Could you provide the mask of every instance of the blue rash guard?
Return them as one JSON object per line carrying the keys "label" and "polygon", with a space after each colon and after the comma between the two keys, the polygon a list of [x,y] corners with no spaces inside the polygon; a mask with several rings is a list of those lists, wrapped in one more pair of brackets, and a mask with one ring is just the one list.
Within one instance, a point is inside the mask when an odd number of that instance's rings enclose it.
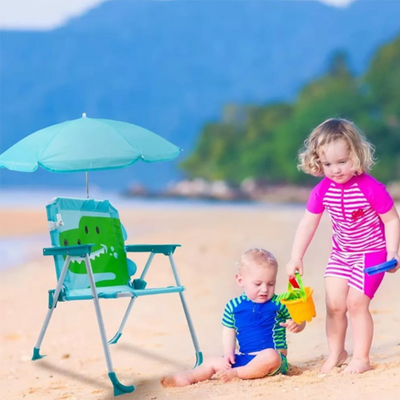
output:
{"label": "blue rash guard", "polygon": [[256,303],[252,301],[244,294],[242,295],[231,300],[227,304],[225,308],[222,323],[226,327],[235,329],[240,353],[247,354],[270,348],[277,350],[287,349],[286,336],[286,328],[279,325],[291,318],[287,308],[277,300],[275,293],[272,299],[264,303]]}

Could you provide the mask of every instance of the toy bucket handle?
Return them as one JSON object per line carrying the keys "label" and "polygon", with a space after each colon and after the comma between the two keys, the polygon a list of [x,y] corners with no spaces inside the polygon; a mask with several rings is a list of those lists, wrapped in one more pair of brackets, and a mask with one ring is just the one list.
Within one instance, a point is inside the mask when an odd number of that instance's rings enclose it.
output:
{"label": "toy bucket handle", "polygon": [[[295,278],[289,279],[288,286],[288,291],[290,292],[294,291],[298,291],[300,294],[303,301],[306,301],[307,299],[306,294],[301,276],[297,271],[295,274]],[[297,283],[297,287],[295,287],[296,285]]]}

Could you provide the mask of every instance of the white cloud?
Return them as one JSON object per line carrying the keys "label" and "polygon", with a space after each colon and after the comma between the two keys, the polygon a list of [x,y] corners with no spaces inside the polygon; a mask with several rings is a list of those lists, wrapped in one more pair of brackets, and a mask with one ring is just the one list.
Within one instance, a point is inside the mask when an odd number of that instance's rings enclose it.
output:
{"label": "white cloud", "polygon": [[[328,5],[340,7],[345,7],[358,0],[310,0],[313,1],[318,1],[324,3]],[[311,1],[309,0],[281,0],[284,1]]]}
{"label": "white cloud", "polygon": [[0,0],[0,29],[51,29],[61,25],[71,17],[79,16],[89,9],[105,1],[106,0]]}
{"label": "white cloud", "polygon": [[357,0],[318,0],[320,1],[327,4],[337,6],[343,7],[347,6],[356,1]]}
{"label": "white cloud", "polygon": [[[113,0],[0,0],[0,29],[33,29],[42,30],[51,29],[59,26],[66,22],[69,18],[78,16],[92,8],[103,2]],[[313,0],[320,1],[327,4],[337,6],[346,6],[357,0]],[[293,0],[284,0],[287,1],[295,1]]]}

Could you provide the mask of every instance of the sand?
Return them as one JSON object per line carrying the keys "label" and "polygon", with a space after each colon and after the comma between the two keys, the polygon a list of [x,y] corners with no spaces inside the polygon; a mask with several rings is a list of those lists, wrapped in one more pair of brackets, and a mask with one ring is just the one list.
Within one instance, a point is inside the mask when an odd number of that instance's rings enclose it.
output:
{"label": "sand", "polygon": [[[400,391],[400,307],[399,303],[400,273],[387,275],[371,306],[375,324],[375,333],[371,352],[372,370],[357,376],[342,375],[339,368],[330,374],[320,374],[320,368],[327,353],[325,333],[323,270],[329,253],[331,226],[325,216],[306,256],[304,283],[313,288],[317,314],[301,334],[288,334],[290,371],[288,376],[279,376],[249,381],[235,381],[225,384],[215,379],[182,388],[163,388],[159,382],[161,376],[192,367],[195,360],[193,347],[178,295],[174,294],[142,297],[137,299],[120,341],[110,347],[115,371],[121,383],[136,385],[135,392],[118,398],[147,400],[256,399],[268,398],[285,399],[375,399],[379,396],[394,400]],[[55,288],[55,274],[51,257],[42,257],[42,250],[39,246],[26,263],[7,268],[3,263],[0,272],[0,398],[9,400],[26,398],[43,400],[114,399],[107,371],[92,300],[58,304],[41,347],[41,353],[48,355],[43,359],[31,362],[32,352],[47,310],[47,290]],[[201,349],[205,356],[221,354],[221,316],[226,300],[241,293],[234,280],[235,262],[241,253],[249,247],[264,247],[273,252],[281,265],[277,285],[277,293],[286,291],[287,280],[284,269],[289,256],[294,231],[303,212],[302,207],[277,207],[252,209],[247,207],[164,208],[135,209],[126,207],[119,210],[129,236],[128,243],[179,243],[183,246],[175,252],[175,259]],[[44,209],[33,209],[1,208],[0,213],[0,240],[12,237],[46,237],[46,219]],[[127,299],[101,301],[108,338],[116,332],[128,302]],[[173,284],[173,278],[163,256],[157,256],[147,278],[149,287]],[[346,349],[352,354],[353,344],[349,330]],[[142,256],[135,259],[139,267],[143,267],[146,258]],[[42,247],[50,245],[47,240]]]}

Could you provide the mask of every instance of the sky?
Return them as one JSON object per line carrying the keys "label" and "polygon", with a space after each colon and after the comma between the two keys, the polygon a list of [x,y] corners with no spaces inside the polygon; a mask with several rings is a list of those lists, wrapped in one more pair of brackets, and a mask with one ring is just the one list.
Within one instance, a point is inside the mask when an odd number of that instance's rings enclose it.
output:
{"label": "sky", "polygon": [[[0,0],[0,29],[27,30],[46,30],[56,28],[64,24],[69,18],[78,16],[90,9],[105,1],[114,1],[112,0]],[[327,4],[336,6],[343,7],[357,0],[313,0],[320,1]],[[305,1],[303,0],[291,0],[294,1]]]}

